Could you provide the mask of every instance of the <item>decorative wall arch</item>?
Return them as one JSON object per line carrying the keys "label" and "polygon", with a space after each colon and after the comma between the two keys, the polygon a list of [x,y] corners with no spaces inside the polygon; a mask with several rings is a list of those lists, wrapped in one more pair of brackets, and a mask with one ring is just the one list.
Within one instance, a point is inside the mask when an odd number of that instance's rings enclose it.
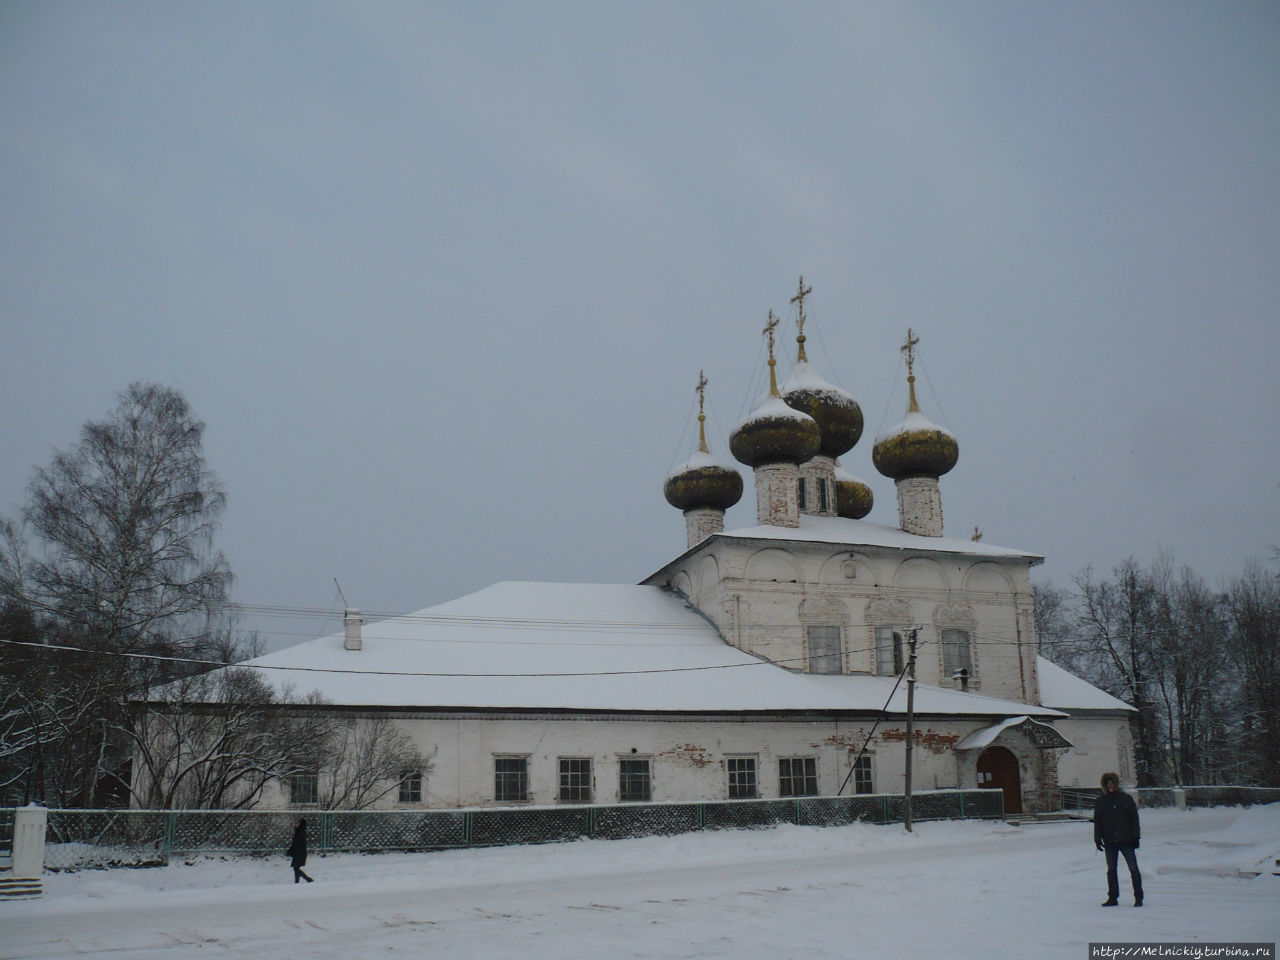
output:
{"label": "decorative wall arch", "polygon": [[678,594],[691,599],[695,594],[694,587],[686,570],[680,570],[671,580],[672,589]]}
{"label": "decorative wall arch", "polygon": [[706,555],[696,565],[694,575],[694,585],[697,592],[696,596],[700,597],[720,582],[719,563],[714,555]]}
{"label": "decorative wall arch", "polygon": [[1001,565],[988,561],[981,561],[971,565],[964,574],[963,583],[964,589],[968,591],[980,591],[1002,593],[1014,593],[1014,585],[1008,574]]}
{"label": "decorative wall arch", "polygon": [[796,583],[804,583],[804,578],[800,565],[790,552],[780,548],[766,548],[755,553],[747,561],[745,572],[745,579],[765,582]]}
{"label": "decorative wall arch", "polygon": [[846,551],[832,555],[824,562],[817,578],[820,583],[832,585],[844,585],[868,581],[872,570],[871,562],[866,556],[852,552]]}
{"label": "decorative wall arch", "polygon": [[894,572],[893,585],[898,588],[932,589],[947,590],[950,586],[943,568],[935,561],[926,557],[912,557],[903,561]]}
{"label": "decorative wall arch", "polygon": [[800,605],[800,619],[802,623],[826,623],[847,625],[849,621],[849,615],[848,610],[844,603],[834,597],[810,597],[803,600]]}

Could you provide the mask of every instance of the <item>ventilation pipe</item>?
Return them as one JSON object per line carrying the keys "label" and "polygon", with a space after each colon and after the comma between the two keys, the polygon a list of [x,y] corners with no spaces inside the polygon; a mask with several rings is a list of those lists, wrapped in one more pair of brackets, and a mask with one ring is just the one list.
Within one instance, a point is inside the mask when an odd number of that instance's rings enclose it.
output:
{"label": "ventilation pipe", "polygon": [[346,609],[344,613],[344,646],[345,650],[358,651],[362,650],[362,618],[361,611],[357,609]]}

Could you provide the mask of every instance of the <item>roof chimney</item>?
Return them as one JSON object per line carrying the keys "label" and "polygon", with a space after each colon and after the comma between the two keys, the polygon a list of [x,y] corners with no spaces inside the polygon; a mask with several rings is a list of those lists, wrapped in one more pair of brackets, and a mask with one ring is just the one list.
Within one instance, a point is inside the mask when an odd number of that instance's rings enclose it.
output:
{"label": "roof chimney", "polygon": [[361,633],[362,623],[361,611],[357,609],[346,609],[344,613],[344,628],[345,632],[344,643],[344,650],[358,651],[362,649],[362,637]]}

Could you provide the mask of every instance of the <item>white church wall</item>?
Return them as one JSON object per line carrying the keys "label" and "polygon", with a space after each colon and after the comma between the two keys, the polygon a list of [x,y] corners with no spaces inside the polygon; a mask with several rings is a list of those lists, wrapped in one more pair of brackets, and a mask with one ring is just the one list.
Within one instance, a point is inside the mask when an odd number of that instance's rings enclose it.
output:
{"label": "white church wall", "polygon": [[1074,716],[1056,721],[1055,725],[1074,746],[1064,752],[1059,761],[1059,782],[1061,787],[1078,787],[1084,789],[1097,789],[1103,772],[1117,772],[1125,779],[1131,769],[1131,756],[1121,756],[1127,742],[1128,716]]}
{"label": "white church wall", "polygon": [[[422,803],[401,804],[394,788],[373,806],[378,809],[510,806],[495,799],[494,757],[524,758],[527,762],[529,804],[559,803],[559,758],[590,758],[592,770],[592,803],[618,803],[620,760],[649,759],[653,802],[728,800],[728,758],[754,758],[759,798],[780,797],[780,759],[812,757],[815,761],[818,796],[835,795],[848,776],[853,759],[866,743],[871,766],[872,792],[900,792],[904,786],[906,733],[902,717],[883,721],[871,737],[872,720],[803,719],[605,719],[587,716],[520,718],[475,715],[404,718],[397,721],[431,763],[424,777]],[[952,747],[966,735],[986,722],[922,719],[918,721],[913,756],[913,786],[920,790],[977,786],[974,776],[962,776]],[[270,790],[260,806],[288,806],[284,788]],[[856,792],[855,780],[851,777],[843,790],[847,796]]]}
{"label": "white church wall", "polygon": [[[692,603],[714,622],[727,643],[796,671],[809,670],[806,627],[821,624],[821,616],[805,614],[825,604],[834,613],[829,624],[841,626],[844,672],[875,672],[875,626],[923,626],[918,638],[917,678],[920,682],[949,687],[962,685],[945,668],[942,641],[943,629],[963,629],[969,633],[970,691],[995,697],[1037,704],[1036,645],[1028,563],[1020,558],[1006,561],[946,556],[906,556],[896,550],[882,552],[833,544],[801,542],[762,545],[759,541],[719,539],[651,581],[666,582],[687,593]],[[892,618],[874,615],[875,604],[892,604],[899,612]]]}

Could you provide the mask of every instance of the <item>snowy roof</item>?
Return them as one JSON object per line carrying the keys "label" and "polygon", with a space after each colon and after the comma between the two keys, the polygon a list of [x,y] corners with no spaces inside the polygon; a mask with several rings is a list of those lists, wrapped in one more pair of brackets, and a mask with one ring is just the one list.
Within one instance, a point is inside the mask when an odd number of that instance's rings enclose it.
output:
{"label": "snowy roof", "polygon": [[1026,726],[1030,728],[1032,740],[1040,746],[1056,748],[1074,746],[1062,734],[1050,725],[1042,723],[1024,715],[1005,719],[995,724],[970,733],[957,743],[954,749],[959,751],[985,748],[1007,729]]}
{"label": "snowy roof", "polygon": [[1133,707],[1044,658],[1037,656],[1037,664],[1041,702],[1048,706],[1067,711],[1087,709],[1092,710],[1117,710],[1134,711]]}
{"label": "snowy roof", "polygon": [[[291,683],[299,693],[315,689],[334,704],[354,706],[709,712],[762,711],[878,711],[888,698],[894,679],[864,675],[822,676],[791,673],[727,645],[707,622],[676,596],[653,586],[505,582],[417,613],[364,624],[362,651],[346,651],[341,633],[319,638],[248,661],[276,684]],[[918,684],[914,708],[921,713],[983,716],[1058,715],[1054,710]],[[905,712],[905,685],[894,694],[890,712]]]}
{"label": "snowy roof", "polygon": [[856,547],[862,546],[883,547],[906,551],[960,553],[972,556],[1023,558],[1039,564],[1043,558],[1036,554],[977,541],[938,537],[928,537],[907,533],[898,528],[863,520],[801,515],[798,528],[769,525],[759,525],[726,532],[720,536],[732,537],[830,543]]}

